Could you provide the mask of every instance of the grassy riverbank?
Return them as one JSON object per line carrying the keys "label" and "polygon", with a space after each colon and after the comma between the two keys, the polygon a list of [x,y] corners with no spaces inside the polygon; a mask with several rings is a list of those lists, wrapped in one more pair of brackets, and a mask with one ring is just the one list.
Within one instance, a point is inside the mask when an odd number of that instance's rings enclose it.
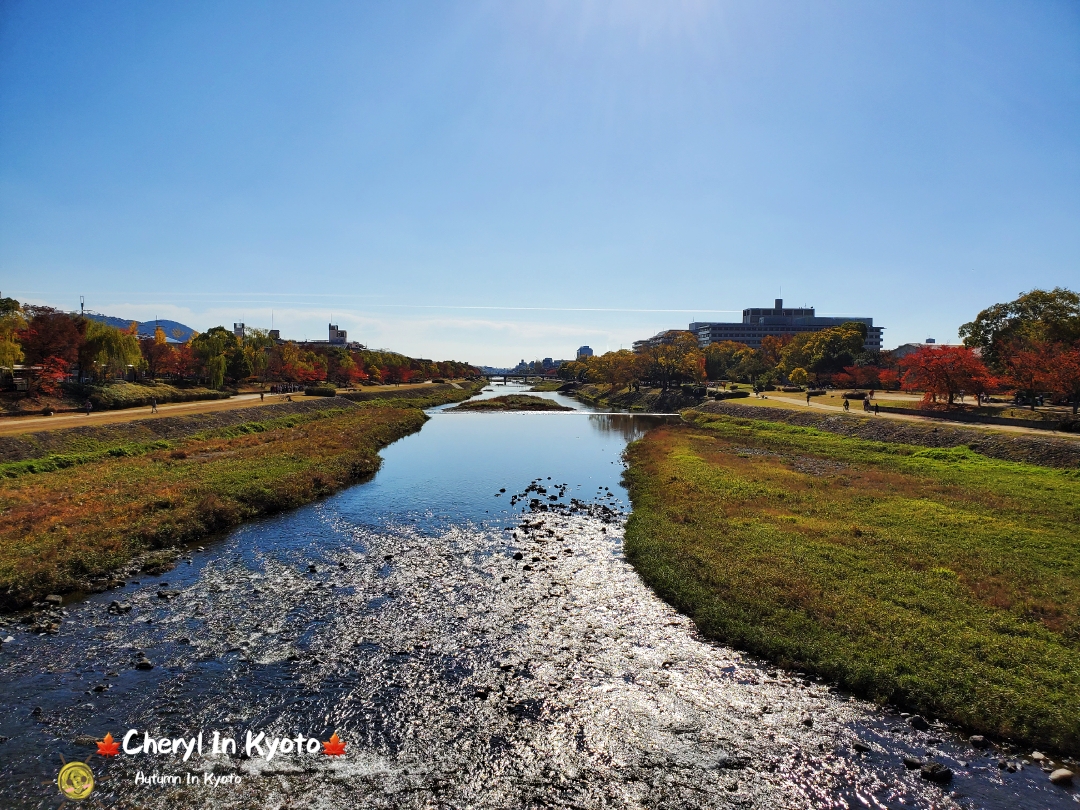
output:
{"label": "grassy riverbank", "polygon": [[231,527],[247,519],[295,507],[331,493],[377,471],[380,461],[378,450],[421,427],[427,418],[419,408],[380,403],[330,403],[295,403],[295,413],[286,406],[267,406],[265,418],[147,441],[124,441],[118,425],[104,436],[73,435],[65,451],[40,457],[8,462],[3,471],[8,477],[0,494],[0,607],[12,609],[48,593],[84,588],[93,577],[106,575],[147,550],[173,547]]}
{"label": "grassy riverbank", "polygon": [[1080,525],[1080,473],[990,459],[963,447],[946,449],[868,441],[803,427],[698,413],[694,424],[659,428],[629,449],[628,481],[634,508],[626,530],[626,551],[633,564],[660,595],[694,619],[704,634],[788,666],[818,673],[858,693],[960,723],[977,732],[1021,739],[1074,753],[1080,749],[1080,570],[1075,526]]}
{"label": "grassy riverbank", "polygon": [[573,408],[562,405],[552,400],[525,394],[515,394],[471,401],[457,406],[450,410],[483,412],[496,411],[572,411]]}

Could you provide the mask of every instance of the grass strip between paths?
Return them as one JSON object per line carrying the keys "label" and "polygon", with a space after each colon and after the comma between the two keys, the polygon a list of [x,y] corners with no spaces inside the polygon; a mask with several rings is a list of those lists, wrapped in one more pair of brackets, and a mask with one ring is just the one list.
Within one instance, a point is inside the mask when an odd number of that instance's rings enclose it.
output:
{"label": "grass strip between paths", "polygon": [[1076,754],[1080,740],[1080,472],[990,459],[963,447],[944,449],[869,441],[786,424],[687,412],[693,423],[659,428],[629,447],[627,479],[634,508],[626,529],[625,552],[642,576],[663,598],[694,619],[703,634],[782,664],[820,674],[861,695],[953,721],[980,733],[1017,739]]}

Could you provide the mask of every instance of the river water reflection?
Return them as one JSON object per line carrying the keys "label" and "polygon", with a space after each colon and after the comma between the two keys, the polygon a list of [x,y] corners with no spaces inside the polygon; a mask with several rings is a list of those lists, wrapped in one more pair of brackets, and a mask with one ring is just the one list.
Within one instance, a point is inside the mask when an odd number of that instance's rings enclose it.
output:
{"label": "river water reflection", "polygon": [[[88,759],[87,740],[138,728],[156,737],[188,737],[202,731],[243,741],[247,730],[282,737],[338,735],[347,743],[346,756],[280,754],[269,762],[263,757],[89,756],[102,807],[472,807],[753,808],[885,807],[1074,808],[1074,794],[1050,786],[1038,768],[1009,773],[943,732],[915,732],[898,719],[794,673],[779,672],[726,648],[701,641],[691,624],[646,589],[621,554],[622,515],[629,509],[621,483],[623,447],[666,417],[594,413],[575,403],[576,413],[454,413],[438,408],[422,431],[385,449],[383,468],[373,479],[314,505],[237,529],[173,571],[73,605],[59,636],[38,638],[24,633],[1,650],[0,779],[3,807],[54,807],[61,801],[54,782],[62,758]],[[239,785],[135,785],[136,773],[240,775]],[[933,756],[957,773],[945,789],[923,781],[902,766],[902,755]],[[114,616],[106,608],[114,598],[132,601],[132,612]],[[141,652],[155,664],[151,671],[133,668]],[[180,596],[158,598],[166,586]]]}

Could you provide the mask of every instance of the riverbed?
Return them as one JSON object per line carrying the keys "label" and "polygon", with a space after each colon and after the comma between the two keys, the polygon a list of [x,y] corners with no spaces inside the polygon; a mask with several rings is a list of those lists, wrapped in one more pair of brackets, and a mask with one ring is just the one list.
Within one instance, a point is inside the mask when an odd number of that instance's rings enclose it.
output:
{"label": "riverbed", "polygon": [[[975,750],[944,726],[917,732],[899,715],[699,638],[692,623],[651,594],[621,554],[622,523],[629,508],[621,483],[623,447],[667,417],[600,413],[555,393],[543,394],[575,408],[574,412],[456,413],[437,408],[421,431],[385,448],[383,468],[372,479],[315,504],[247,525],[192,550],[176,569],[65,606],[66,618],[57,636],[33,636],[9,619],[0,635],[14,637],[0,649],[0,803],[5,807],[56,807],[63,801],[54,779],[64,761],[85,760],[95,775],[94,797],[105,807],[637,808],[1076,808],[1076,793],[1057,787],[1019,751]],[[92,741],[109,733],[120,742],[131,729],[129,748],[149,738],[193,739],[203,732],[204,754],[96,754]],[[263,753],[243,750],[248,733],[270,739],[316,738],[316,752]],[[904,756],[941,762],[955,773],[944,786],[927,782],[901,762]],[[209,754],[214,734],[239,741],[236,753]],[[336,732],[346,753],[326,757],[320,745]],[[519,386],[497,386],[483,396],[523,391]]]}

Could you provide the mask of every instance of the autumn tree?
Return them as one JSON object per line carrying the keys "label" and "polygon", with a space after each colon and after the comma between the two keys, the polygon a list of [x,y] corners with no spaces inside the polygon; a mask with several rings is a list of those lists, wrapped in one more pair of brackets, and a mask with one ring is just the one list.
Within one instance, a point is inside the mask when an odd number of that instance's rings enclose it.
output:
{"label": "autumn tree", "polygon": [[19,341],[25,354],[26,363],[39,364],[49,357],[57,357],[70,365],[78,361],[80,347],[83,343],[88,325],[85,320],[54,309],[50,307],[28,306],[23,309],[27,316],[26,326],[19,335]]}
{"label": "autumn tree", "polygon": [[937,397],[945,397],[948,405],[952,405],[956,397],[962,392],[984,394],[996,386],[993,376],[978,356],[970,348],[957,346],[925,347],[903,358],[900,363],[903,372],[902,387],[906,390],[920,390],[924,392],[924,402],[937,401]]}
{"label": "autumn tree", "polygon": [[147,372],[154,378],[169,371],[174,366],[173,357],[175,350],[169,343],[166,335],[162,327],[156,326],[153,338],[143,338],[139,340],[140,348]]}
{"label": "autumn tree", "polygon": [[622,349],[614,352],[608,352],[600,356],[592,364],[595,368],[595,375],[605,382],[610,384],[614,391],[621,391],[639,380],[642,369],[642,357],[629,350]]}
{"label": "autumn tree", "polygon": [[1076,344],[1071,346],[1059,344],[1049,378],[1050,387],[1053,392],[1068,398],[1071,402],[1073,416],[1077,415],[1080,408],[1080,341]]}
{"label": "autumn tree", "polygon": [[668,333],[664,342],[657,346],[647,349],[645,353],[648,375],[660,383],[662,389],[667,389],[670,385],[683,381],[705,381],[705,358],[699,347],[697,336],[690,331],[673,331]]}

